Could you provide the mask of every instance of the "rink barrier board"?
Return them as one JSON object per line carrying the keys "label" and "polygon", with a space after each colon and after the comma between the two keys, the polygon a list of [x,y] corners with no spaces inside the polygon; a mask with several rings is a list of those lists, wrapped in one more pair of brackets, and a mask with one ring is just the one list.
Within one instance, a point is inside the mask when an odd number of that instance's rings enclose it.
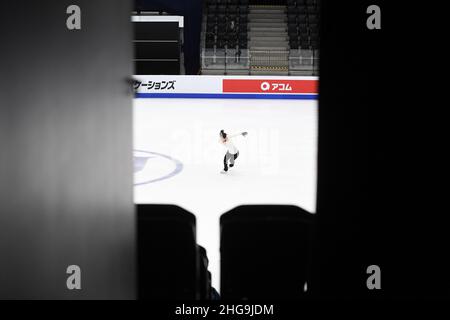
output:
{"label": "rink barrier board", "polygon": [[289,77],[259,76],[182,76],[178,75],[174,76],[134,76],[135,82],[136,98],[180,98],[213,99],[292,99],[313,100],[318,98],[318,77],[299,77],[291,76]]}
{"label": "rink barrier board", "polygon": [[318,100],[318,94],[253,94],[207,94],[185,93],[137,93],[134,98],[167,98],[190,99],[280,99],[313,100]]}

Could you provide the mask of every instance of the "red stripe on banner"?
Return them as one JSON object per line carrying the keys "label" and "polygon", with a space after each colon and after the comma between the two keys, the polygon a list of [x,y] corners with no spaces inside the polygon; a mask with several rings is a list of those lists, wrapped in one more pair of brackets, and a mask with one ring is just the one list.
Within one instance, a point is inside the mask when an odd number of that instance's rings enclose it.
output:
{"label": "red stripe on banner", "polygon": [[295,93],[318,93],[318,80],[280,80],[248,79],[244,80],[238,79],[223,79],[223,92],[226,93]]}

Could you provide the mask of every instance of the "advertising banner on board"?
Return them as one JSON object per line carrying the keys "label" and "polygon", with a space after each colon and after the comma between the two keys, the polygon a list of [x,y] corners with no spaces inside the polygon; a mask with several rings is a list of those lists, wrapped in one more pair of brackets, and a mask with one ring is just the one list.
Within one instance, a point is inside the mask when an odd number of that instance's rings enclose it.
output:
{"label": "advertising banner on board", "polygon": [[226,98],[239,99],[317,99],[318,95],[318,77],[273,77],[265,76],[263,77],[249,76],[161,76],[157,75],[151,76],[134,75],[135,83],[136,98],[199,98],[222,99]]}

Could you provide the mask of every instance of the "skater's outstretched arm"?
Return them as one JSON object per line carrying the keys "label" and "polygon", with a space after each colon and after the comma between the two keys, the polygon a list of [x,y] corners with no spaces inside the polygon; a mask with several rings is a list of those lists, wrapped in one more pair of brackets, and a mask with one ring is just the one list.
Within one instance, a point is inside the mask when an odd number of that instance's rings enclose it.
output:
{"label": "skater's outstretched arm", "polygon": [[242,133],[238,133],[229,135],[227,136],[231,138],[236,137],[241,135],[245,137],[248,133],[246,132],[240,132]]}

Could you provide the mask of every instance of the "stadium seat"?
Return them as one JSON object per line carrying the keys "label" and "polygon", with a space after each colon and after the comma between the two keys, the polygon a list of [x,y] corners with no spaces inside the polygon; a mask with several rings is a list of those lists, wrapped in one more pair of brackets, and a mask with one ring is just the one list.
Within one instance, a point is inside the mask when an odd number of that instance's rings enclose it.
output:
{"label": "stadium seat", "polygon": [[208,41],[205,43],[205,47],[208,49],[213,49],[215,45],[215,41]]}
{"label": "stadium seat", "polygon": [[295,14],[288,14],[288,23],[297,23],[297,15]]}
{"label": "stadium seat", "polygon": [[319,26],[317,22],[315,23],[311,23],[310,21],[309,25],[310,29],[317,30],[319,30]]}
{"label": "stadium seat", "polygon": [[299,29],[303,29],[307,28],[307,21],[305,20],[301,20],[303,21],[297,21],[297,28]]}
{"label": "stadium seat", "polygon": [[309,249],[310,245],[310,234],[314,216],[297,206],[279,206],[240,206],[222,215],[220,219],[221,231],[221,294],[223,299],[232,300],[281,299],[297,299],[305,296],[304,286],[308,278],[308,265],[310,261]]}
{"label": "stadium seat", "polygon": [[306,48],[310,48],[310,41],[309,37],[305,37],[307,38],[300,39],[300,44],[301,48],[305,49]]}
{"label": "stadium seat", "polygon": [[236,32],[239,36],[241,35],[246,37],[247,38],[248,31],[248,27],[247,24],[238,24],[238,29],[237,27]]}
{"label": "stadium seat", "polygon": [[239,48],[242,49],[247,49],[248,45],[248,43],[247,39],[239,39]]}
{"label": "stadium seat", "polygon": [[139,278],[138,295],[139,299],[150,299],[154,300],[165,299],[198,299],[198,256],[196,240],[196,220],[194,215],[177,206],[167,205],[160,205],[138,204],[137,208],[138,226],[138,272]]}
{"label": "stadium seat", "polygon": [[299,33],[306,33],[308,32],[308,28],[306,24],[299,24],[298,27]]}
{"label": "stadium seat", "polygon": [[239,42],[238,41],[236,38],[231,38],[233,39],[229,39],[227,45],[228,48],[235,48],[237,47]]}
{"label": "stadium seat", "polygon": [[238,23],[238,25],[237,32],[239,33],[243,33],[247,34],[248,28],[248,27],[247,23]]}
{"label": "stadium seat", "polygon": [[317,8],[314,6],[307,6],[307,10],[308,14],[317,13]]}
{"label": "stadium seat", "polygon": [[229,5],[227,9],[227,12],[231,14],[236,14],[238,10],[238,6],[233,4],[234,5]]}
{"label": "stadium seat", "polygon": [[297,30],[297,23],[295,22],[289,22],[288,25],[288,30]]}
{"label": "stadium seat", "polygon": [[297,16],[297,20],[300,24],[300,22],[305,22],[306,20],[306,14],[298,14]]}
{"label": "stadium seat", "polygon": [[228,21],[230,24],[232,20],[233,21],[236,23],[238,19],[237,20],[237,16],[236,13],[231,13],[229,14],[228,15]]}
{"label": "stadium seat", "polygon": [[305,6],[301,6],[297,7],[297,10],[296,10],[298,14],[306,14],[307,12],[307,10]]}
{"label": "stadium seat", "polygon": [[215,21],[216,19],[216,14],[212,13],[209,13],[208,11],[207,16],[207,21]]}
{"label": "stadium seat", "polygon": [[212,5],[208,5],[207,9],[208,7],[208,14],[215,14],[217,11],[217,6],[214,4],[210,4]]}
{"label": "stadium seat", "polygon": [[241,39],[247,39],[248,35],[246,31],[242,31],[244,32],[239,32],[238,34],[238,38]]}
{"label": "stadium seat", "polygon": [[239,22],[242,23],[247,23],[248,21],[248,16],[245,14],[239,14]]}
{"label": "stadium seat", "polygon": [[218,4],[217,11],[219,14],[225,14],[226,12],[226,6],[221,4],[219,6]]}
{"label": "stadium seat", "polygon": [[289,32],[289,39],[296,40],[298,39],[298,34],[295,30],[295,32]]}
{"label": "stadium seat", "polygon": [[318,22],[318,17],[315,13],[314,15],[309,15],[308,17],[308,21],[311,25],[311,23],[317,24]]}
{"label": "stadium seat", "polygon": [[221,49],[225,48],[226,42],[226,40],[222,38],[218,38],[217,41],[217,48]]}
{"label": "stadium seat", "polygon": [[225,33],[227,30],[227,26],[225,22],[221,22],[217,25],[217,29],[219,33]]}
{"label": "stadium seat", "polygon": [[301,39],[307,39],[309,36],[307,31],[305,30],[301,30],[299,33],[300,40]]}
{"label": "stadium seat", "polygon": [[248,6],[246,5],[239,5],[239,13],[242,14],[248,14]]}
{"label": "stadium seat", "polygon": [[319,34],[317,30],[314,30],[310,29],[310,35],[311,39],[312,39],[316,40],[319,39]]}

